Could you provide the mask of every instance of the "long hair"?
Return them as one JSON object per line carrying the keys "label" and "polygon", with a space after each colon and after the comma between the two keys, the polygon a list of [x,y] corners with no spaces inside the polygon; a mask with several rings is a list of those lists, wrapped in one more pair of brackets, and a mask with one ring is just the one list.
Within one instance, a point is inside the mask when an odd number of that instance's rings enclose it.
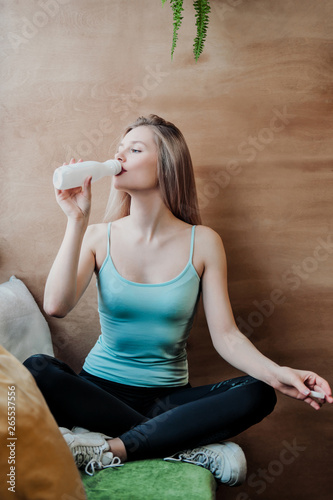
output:
{"label": "long hair", "polygon": [[[141,126],[148,126],[153,131],[158,150],[157,171],[158,183],[163,202],[172,213],[176,217],[190,224],[196,225],[201,223],[192,162],[189,150],[183,135],[177,127],[173,123],[168,122],[156,115],[150,115],[147,117],[140,117],[133,123],[127,127],[122,137],[135,128]],[[128,193],[116,190],[112,185],[110,194],[105,213],[104,221],[113,221],[123,217],[129,215],[131,198]]]}

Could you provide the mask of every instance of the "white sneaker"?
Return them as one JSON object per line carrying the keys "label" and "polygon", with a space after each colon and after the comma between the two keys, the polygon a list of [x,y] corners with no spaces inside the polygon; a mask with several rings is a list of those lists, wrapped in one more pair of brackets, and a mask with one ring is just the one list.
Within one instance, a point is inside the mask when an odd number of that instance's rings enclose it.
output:
{"label": "white sneaker", "polygon": [[221,443],[211,444],[177,453],[171,457],[168,457],[163,460],[181,461],[201,466],[209,470],[218,482],[231,486],[237,486],[245,482],[247,469],[245,454],[237,444],[230,442],[223,442]]}
{"label": "white sneaker", "polygon": [[76,426],[72,428],[71,431],[74,434],[88,434],[91,436],[98,436],[104,438],[105,440],[112,439],[112,437],[104,434],[102,433],[90,431],[86,429],[81,427]]}
{"label": "white sneaker", "polygon": [[93,476],[96,469],[100,470],[105,468],[121,466],[121,460],[113,455],[106,440],[107,439],[112,439],[100,433],[90,432],[88,430],[81,428],[74,428],[74,432],[60,426],[60,430],[73,455],[76,464],[78,468],[84,468],[86,474]]}

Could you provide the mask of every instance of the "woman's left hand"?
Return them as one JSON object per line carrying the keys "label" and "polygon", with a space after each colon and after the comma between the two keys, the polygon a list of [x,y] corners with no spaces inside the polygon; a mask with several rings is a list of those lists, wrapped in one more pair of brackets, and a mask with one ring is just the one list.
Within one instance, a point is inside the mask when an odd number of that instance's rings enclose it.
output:
{"label": "woman's left hand", "polygon": [[[283,393],[291,397],[302,400],[311,405],[314,409],[319,410],[323,403],[327,402],[329,403],[333,403],[332,391],[327,381],[315,373],[310,371],[293,369],[288,367],[279,367],[274,375],[275,381],[274,379],[273,387]],[[315,391],[324,395],[324,399],[318,399],[314,398],[310,395],[310,391]]]}

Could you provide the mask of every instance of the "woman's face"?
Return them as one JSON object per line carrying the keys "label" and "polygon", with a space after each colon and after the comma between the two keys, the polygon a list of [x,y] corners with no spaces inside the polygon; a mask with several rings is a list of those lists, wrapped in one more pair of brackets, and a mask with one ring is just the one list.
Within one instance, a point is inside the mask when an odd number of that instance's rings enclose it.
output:
{"label": "woman's face", "polygon": [[140,126],[133,129],[126,134],[118,148],[115,158],[120,161],[122,165],[122,172],[114,177],[114,188],[130,193],[136,191],[158,189],[157,166],[158,152],[153,133],[150,127],[146,126]]}

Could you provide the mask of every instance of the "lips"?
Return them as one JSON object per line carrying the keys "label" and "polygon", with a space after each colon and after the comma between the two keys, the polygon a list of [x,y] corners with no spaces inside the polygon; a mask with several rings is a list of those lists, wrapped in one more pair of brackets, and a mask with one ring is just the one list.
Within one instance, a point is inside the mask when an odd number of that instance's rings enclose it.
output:
{"label": "lips", "polygon": [[127,172],[122,166],[121,172],[120,170],[119,174],[115,175],[117,176],[120,176],[121,175],[125,172]]}

